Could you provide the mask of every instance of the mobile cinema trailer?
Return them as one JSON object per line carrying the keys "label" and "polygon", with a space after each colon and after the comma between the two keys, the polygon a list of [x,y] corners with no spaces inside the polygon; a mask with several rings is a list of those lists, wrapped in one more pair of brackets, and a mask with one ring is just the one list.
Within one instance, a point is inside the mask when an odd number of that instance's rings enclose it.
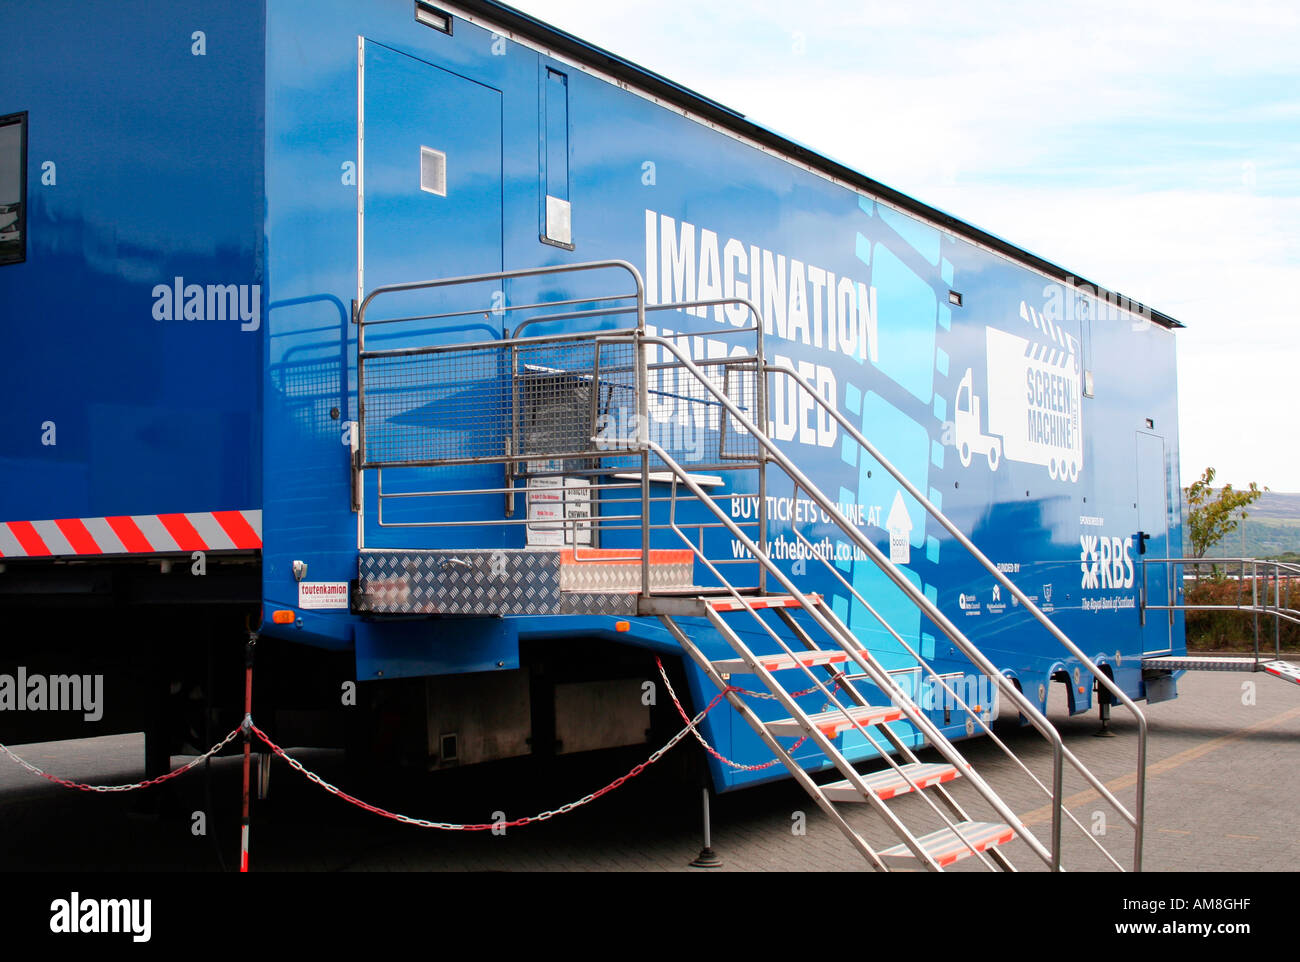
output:
{"label": "mobile cinema trailer", "polygon": [[[204,749],[243,717],[245,636],[257,635],[256,724],[283,746],[347,744],[363,756],[432,769],[661,743],[682,727],[665,680],[690,715],[726,688],[726,701],[698,724],[712,786],[719,792],[793,775],[875,867],[977,858],[1004,868],[998,843],[1020,836],[1030,857],[1059,866],[1063,811],[1034,836],[964,758],[956,742],[987,733],[997,716],[1037,727],[1054,747],[1043,798],[1060,798],[1061,771],[1082,768],[1042,715],[1055,682],[1075,713],[1175,695],[1169,677],[1147,687],[1142,657],[1185,652],[1181,612],[1142,617],[1140,592],[1165,593],[1178,568],[1140,563],[1181,554],[1174,330],[1179,324],[757,126],[724,106],[504,6],[482,2],[271,0],[237,5],[114,3],[84,32],[85,3],[7,9],[8,60],[0,118],[0,289],[5,329],[0,515],[4,743],[145,730],[149,773],[165,771],[171,753]],[[38,678],[103,678],[95,711],[30,711]],[[869,845],[838,813],[854,801],[873,806],[898,838],[892,849]],[[1113,864],[1141,863],[1141,777],[1136,800],[1117,808],[1132,830]],[[888,799],[915,791],[931,825],[902,825]]]}

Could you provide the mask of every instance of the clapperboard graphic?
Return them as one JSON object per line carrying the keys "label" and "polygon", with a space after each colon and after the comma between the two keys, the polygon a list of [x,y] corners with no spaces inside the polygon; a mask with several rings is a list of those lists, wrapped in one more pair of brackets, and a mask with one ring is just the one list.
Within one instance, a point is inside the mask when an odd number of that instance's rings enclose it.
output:
{"label": "clapperboard graphic", "polygon": [[988,433],[1001,439],[1003,455],[1011,461],[1044,466],[1052,479],[1075,482],[1083,463],[1081,408],[1082,395],[1081,368],[1077,339],[1045,315],[1022,301],[1019,307],[1025,336],[990,327],[986,329],[988,414]]}

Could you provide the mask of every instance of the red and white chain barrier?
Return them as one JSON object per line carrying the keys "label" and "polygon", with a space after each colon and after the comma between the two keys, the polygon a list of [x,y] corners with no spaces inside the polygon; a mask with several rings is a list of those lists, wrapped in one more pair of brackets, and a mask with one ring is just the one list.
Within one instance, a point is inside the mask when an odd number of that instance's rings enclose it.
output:
{"label": "red and white chain barrier", "polygon": [[[761,771],[772,767],[780,763],[780,758],[758,765],[749,765],[736,762],[727,758],[710,746],[687,716],[683,707],[669,680],[661,660],[656,656],[656,663],[661,676],[677,710],[687,725],[682,734],[689,730],[705,751],[722,763],[734,769],[744,771]],[[737,687],[729,685],[719,693],[712,704],[717,704],[718,698],[730,693],[776,696],[767,693],[752,693]],[[805,735],[786,751],[791,753],[801,746],[806,739]]]}
{"label": "red and white chain barrier", "polygon": [[[733,768],[746,771],[760,771],[779,763],[778,759],[759,765],[747,765],[732,761],[715,750],[698,731],[698,725],[729,693],[760,694],[729,686],[718,692],[705,708],[693,718],[688,716],[670,682],[661,661],[656,658],[660,674],[677,710],[686,726],[660,748],[628,772],[601,788],[579,799],[551,810],[505,822],[463,824],[433,821],[396,813],[364,801],[336,787],[305,767],[278,745],[249,718],[206,752],[177,769],[159,777],[123,785],[94,785],[76,782],[49,774],[0,743],[0,750],[29,772],[61,786],[82,791],[107,793],[131,791],[157,785],[184,774],[218,753],[247,730],[265,744],[270,751],[319,787],[348,803],[383,817],[418,827],[452,831],[484,831],[520,827],[565,814],[590,803],[620,787],[658,761],[689,733],[716,759]],[[806,739],[801,737],[788,751],[796,750]]]}
{"label": "red and white chain barrier", "polygon": [[383,817],[418,827],[452,831],[483,831],[519,827],[548,820],[557,815],[566,814],[607,794],[641,773],[679,743],[724,697],[725,692],[721,692],[693,719],[687,719],[687,726],[674,736],[663,746],[624,775],[605,786],[573,802],[567,803],[555,809],[509,821],[464,824],[430,821],[392,812],[359,799],[341,790],[307,769],[299,762],[290,756],[254,724],[251,728],[252,734],[266,744],[271,751],[308,779],[342,800]]}
{"label": "red and white chain barrier", "polygon": [[161,776],[134,783],[118,785],[94,785],[67,780],[50,774],[19,756],[4,745],[0,743],[0,751],[30,772],[51,782],[69,788],[89,792],[109,793],[130,791],[154,786],[170,780],[188,772],[201,763],[214,756],[242,733],[242,726],[235,729],[203,755],[198,756],[179,768]]}

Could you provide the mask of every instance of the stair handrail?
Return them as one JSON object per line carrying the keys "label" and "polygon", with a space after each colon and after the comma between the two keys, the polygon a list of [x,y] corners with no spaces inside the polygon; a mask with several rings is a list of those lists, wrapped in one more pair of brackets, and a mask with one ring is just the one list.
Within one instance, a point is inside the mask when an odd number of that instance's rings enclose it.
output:
{"label": "stair handrail", "polygon": [[[1034,602],[997,568],[971,540],[903,475],[895,466],[807,381],[787,364],[769,364],[764,367],[770,373],[787,375],[800,386],[876,461],[973,557],[1064,647],[1090,672],[1100,685],[1129,710],[1137,720],[1139,735],[1134,812],[1131,816],[1124,807],[1113,801],[1135,829],[1134,870],[1140,871],[1142,853],[1148,725],[1144,714],[1132,699],[1048,618]],[[836,509],[833,516],[841,527],[866,544],[872,544]],[[1082,765],[1076,765],[1081,774],[1091,775]],[[886,570],[892,581],[899,582],[892,571]],[[1100,782],[1094,782],[1093,787],[1100,790]]]}
{"label": "stair handrail", "polygon": [[[741,426],[752,434],[769,455],[770,459],[806,490],[817,504],[926,615],[933,623],[998,685],[1038,731],[1053,745],[1053,786],[1052,853],[1054,871],[1060,868],[1061,803],[1063,778],[1062,759],[1066,751],[1059,733],[1034,705],[972,644],[947,616],[894,567],[873,543],[865,537],[768,437],[765,432],[760,432],[744,414],[706,379],[702,379],[705,386],[728,410]],[[760,556],[755,547],[746,546],[806,608],[810,608],[801,592],[764,555]],[[672,353],[698,379],[702,374],[691,360],[665,339],[648,337],[647,342],[658,343]],[[683,476],[682,480],[708,507],[709,497],[692,479]],[[1108,794],[1104,787],[1075,759],[1074,765],[1095,787]],[[823,624],[823,629],[835,636],[834,628]],[[1115,801],[1121,813],[1131,819],[1126,810]],[[749,540],[742,533],[738,535],[743,543]],[[816,620],[818,614],[810,609],[810,613]]]}
{"label": "stair handrail", "polygon": [[877,461],[1019,599],[1024,606],[1122,702],[1134,712],[1140,724],[1135,813],[1130,813],[1086,766],[1065,748],[1056,729],[923,592],[916,588],[801,470],[735,405],[704,377],[692,360],[666,339],[646,336],[646,343],[656,343],[668,351],[711,392],[745,430],[749,431],[775,464],[809,493],[818,506],[932,622],[1002,689],[1027,719],[1053,744],[1054,764],[1053,784],[1054,790],[1053,831],[1054,850],[1058,850],[1061,825],[1059,752],[1069,758],[1072,765],[1098,793],[1108,800],[1135,830],[1133,870],[1141,870],[1147,734],[1146,719],[1136,705],[1006,577],[936,508],[836,410],[813,387],[786,365],[766,365],[766,370],[789,374]]}
{"label": "stair handrail", "polygon": [[[1062,759],[1064,748],[1059,732],[1021,695],[1027,717],[1053,745],[1053,771],[1054,795],[1052,837],[1053,843],[1049,852],[963,758],[965,774],[988,801],[1037,855],[1050,865],[1052,871],[1061,871],[1060,832],[1060,813],[1062,809]],[[834,638],[843,637],[802,591],[780,569],[717,505],[689,473],[655,442],[649,441],[649,447],[692,492],[700,502],[717,516],[763,567],[767,569],[821,628]],[[851,649],[840,643],[882,691],[887,692],[904,711],[909,721],[927,735],[940,752],[946,754],[943,745],[960,757],[954,745],[922,713],[909,711],[910,698],[889,676],[877,677],[870,664]],[[941,620],[949,625],[953,633],[949,637],[973,658],[985,656],[973,647],[936,607],[929,616],[942,628]],[[1008,688],[1013,702],[1018,691],[985,659],[990,669]],[[782,463],[782,455],[775,462],[788,472],[797,469]],[[930,601],[922,596],[918,605],[923,611]],[[810,493],[820,496],[821,492],[814,488]],[[905,579],[901,579],[907,587],[913,587]],[[871,550],[880,552],[868,541]],[[752,432],[752,425],[742,425]],[[764,434],[760,440],[769,444]]]}
{"label": "stair handrail", "polygon": [[[946,695],[950,695],[960,709],[965,711],[993,742],[1050,798],[1053,793],[994,731],[990,720],[976,714],[957,690],[893,628],[826,557],[817,556],[823,565],[903,648],[917,662],[921,672],[927,672],[939,683]],[[1081,830],[1085,836],[1111,864],[1123,872],[1123,867],[1097,839],[1078,820],[1068,809],[1063,809],[1063,814]],[[811,549],[812,544],[798,527],[792,529],[797,538]]]}
{"label": "stair handrail", "polygon": [[[797,665],[825,697],[854,727],[876,751],[879,756],[924,800],[971,853],[987,866],[992,867],[985,855],[956,830],[956,826],[942,811],[937,804],[911,777],[891,755],[880,746],[866,724],[855,718],[834,694],[835,679],[823,680],[807,665],[798,662],[796,654],[772,626],[765,622],[704,552],[702,547],[694,544],[676,521],[677,489],[678,478],[674,476],[673,495],[669,525],[682,541],[687,544],[696,557],[727,591],[733,600],[749,612],[750,616],[781,649],[785,654],[794,658]],[[716,613],[706,613],[710,621],[716,623]],[[777,690],[771,687],[773,680],[768,689],[780,700]],[[851,686],[845,686],[845,691],[857,691]],[[1003,863],[1009,867],[1009,860],[1001,859]],[[760,679],[767,683],[761,674]]]}

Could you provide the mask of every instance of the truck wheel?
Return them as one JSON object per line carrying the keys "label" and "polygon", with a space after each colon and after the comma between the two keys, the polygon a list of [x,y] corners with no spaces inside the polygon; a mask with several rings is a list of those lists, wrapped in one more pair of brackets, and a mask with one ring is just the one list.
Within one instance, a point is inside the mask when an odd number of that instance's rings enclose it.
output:
{"label": "truck wheel", "polygon": [[1058,478],[1058,464],[1057,459],[1053,458],[1049,460],[1048,468],[1050,477],[1054,480]]}
{"label": "truck wheel", "polygon": [[1071,461],[1069,468],[1069,477],[1071,482],[1077,481],[1079,470],[1079,463],[1076,461]]}
{"label": "truck wheel", "polygon": [[971,462],[971,450],[968,443],[963,442],[959,447],[959,458],[963,467],[968,467]]}
{"label": "truck wheel", "polygon": [[988,464],[991,471],[996,471],[1000,460],[1000,452],[997,444],[990,446],[987,455]]}

